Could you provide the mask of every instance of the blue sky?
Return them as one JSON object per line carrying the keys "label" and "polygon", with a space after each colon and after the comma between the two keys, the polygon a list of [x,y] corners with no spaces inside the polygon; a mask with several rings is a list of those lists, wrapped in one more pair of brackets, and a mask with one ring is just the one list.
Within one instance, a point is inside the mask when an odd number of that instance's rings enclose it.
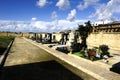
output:
{"label": "blue sky", "polygon": [[[49,30],[50,29],[51,29],[50,32],[58,31],[66,29],[76,29],[78,24],[83,24],[85,21],[90,20],[95,23],[101,23],[101,21],[107,22],[119,20],[120,14],[119,16],[120,10],[119,11],[120,5],[120,0],[0,0],[0,30],[3,31],[9,31],[7,30],[16,31],[39,31],[37,32],[44,31],[44,32]],[[24,24],[24,27],[22,27],[23,26]],[[14,21],[14,25],[13,23]],[[21,24],[21,27],[20,26]],[[8,27],[5,27],[6,26]]]}
{"label": "blue sky", "polygon": [[84,2],[81,0],[75,0],[77,1],[72,0],[68,1],[70,2],[70,4],[69,8],[65,9],[66,10],[60,9],[58,9],[60,8],[56,6],[56,2],[57,4],[58,0],[45,0],[49,2],[45,3],[47,4],[42,7],[39,5],[37,5],[37,2],[40,0],[0,0],[0,19],[7,20],[20,20],[24,21],[22,20],[29,21],[32,17],[36,17],[39,20],[50,21],[52,20],[51,17],[52,12],[55,11],[56,11],[59,16],[58,18],[61,19],[66,19],[66,18],[68,14],[72,9],[76,9],[76,11],[79,13],[76,14],[76,18],[80,19],[81,17],[81,19],[84,18],[82,19],[86,18],[87,20],[88,16],[95,10],[91,9],[94,7],[88,8],[90,9],[83,10],[81,11],[75,8],[77,7],[77,4],[78,6],[80,2]]}

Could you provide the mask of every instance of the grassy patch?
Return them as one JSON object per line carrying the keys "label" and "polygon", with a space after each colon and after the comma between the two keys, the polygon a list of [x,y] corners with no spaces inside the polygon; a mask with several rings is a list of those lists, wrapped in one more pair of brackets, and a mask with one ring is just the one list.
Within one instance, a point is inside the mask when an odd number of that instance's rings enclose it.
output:
{"label": "grassy patch", "polygon": [[[73,54],[80,57],[90,60],[89,58],[85,57],[79,52],[74,52]],[[100,58],[96,57],[94,57],[94,61],[100,60]]]}
{"label": "grassy patch", "polygon": [[80,52],[74,52],[73,54],[80,57],[84,57],[83,56]]}
{"label": "grassy patch", "polygon": [[9,44],[14,38],[15,37],[9,36],[0,36],[0,54],[2,54]]}

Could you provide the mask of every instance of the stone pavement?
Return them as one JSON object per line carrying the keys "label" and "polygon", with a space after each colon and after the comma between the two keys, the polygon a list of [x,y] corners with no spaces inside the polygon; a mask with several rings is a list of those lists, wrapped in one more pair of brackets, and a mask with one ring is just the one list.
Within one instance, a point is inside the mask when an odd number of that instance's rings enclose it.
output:
{"label": "stone pavement", "polygon": [[0,76],[0,80],[74,80],[72,79],[77,80],[81,80],[81,78],[77,76],[64,67],[60,64],[54,60],[56,58],[50,54],[39,47],[33,44],[32,44],[24,39],[19,37],[16,37],[14,42],[11,48],[9,53],[8,54],[5,64],[3,68],[2,73]]}
{"label": "stone pavement", "polygon": [[[103,63],[98,61],[94,62],[84,59],[79,57],[79,59],[77,56],[69,55],[63,53],[55,50],[48,47],[43,44],[38,43],[29,39],[23,38],[16,38],[14,44],[13,42],[14,47],[12,47],[12,48],[5,63],[5,66],[3,67],[7,68],[7,67],[11,69],[11,66],[14,66],[16,68],[15,66],[18,66],[22,68],[24,66],[19,66],[19,65],[35,63],[46,61],[52,60],[56,60],[57,61],[64,66],[74,73],[76,74],[85,80],[119,80],[120,78],[120,74],[119,74],[109,71],[109,67],[111,67],[107,64],[105,64]],[[35,68],[34,64],[32,67],[31,65],[31,68]],[[17,74],[20,75],[25,76],[22,74]],[[7,74],[7,70],[5,73]],[[63,73],[62,73],[63,75],[65,74]],[[28,70],[29,72],[29,69]]]}
{"label": "stone pavement", "polygon": [[[68,66],[64,65],[62,66],[65,66],[66,67],[73,72],[84,79],[85,80],[119,80],[120,78],[120,74],[115,73],[110,71],[109,69],[111,66],[107,64],[103,63],[100,61],[93,62],[79,57],[79,58],[75,56],[71,55],[67,55],[63,53],[52,49],[48,47],[34,41],[24,38],[24,39],[37,46],[43,49],[49,53],[50,54],[54,56],[55,58],[56,56],[56,61],[60,62],[62,64],[62,63],[66,63],[67,65]],[[73,67],[75,68],[71,70],[69,67]],[[118,61],[119,63],[119,60],[115,60]]]}
{"label": "stone pavement", "polygon": [[[10,66],[14,65],[25,64],[29,63],[38,62],[39,61],[40,63],[40,59],[42,61],[46,61],[53,60],[51,56],[50,57],[49,53],[46,54],[46,51],[44,51],[38,47],[32,44],[31,44],[22,38],[15,38],[14,44],[13,42],[14,48],[13,46],[8,55],[9,56],[6,61],[5,64],[5,66]],[[43,57],[39,57],[40,53],[42,55],[40,56],[44,56]],[[45,54],[43,54],[44,52]]]}

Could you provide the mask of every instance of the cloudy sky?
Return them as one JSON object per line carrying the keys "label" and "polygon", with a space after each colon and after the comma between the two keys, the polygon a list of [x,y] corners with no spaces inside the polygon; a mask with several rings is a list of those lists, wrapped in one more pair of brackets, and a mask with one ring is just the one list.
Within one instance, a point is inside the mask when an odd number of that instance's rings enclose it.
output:
{"label": "cloudy sky", "polygon": [[0,0],[0,31],[9,31],[32,32],[57,32],[62,30],[71,29],[76,29],[78,26],[78,24],[82,24],[85,22],[89,20],[93,23],[99,23],[113,21],[118,21],[120,16],[120,0]]}

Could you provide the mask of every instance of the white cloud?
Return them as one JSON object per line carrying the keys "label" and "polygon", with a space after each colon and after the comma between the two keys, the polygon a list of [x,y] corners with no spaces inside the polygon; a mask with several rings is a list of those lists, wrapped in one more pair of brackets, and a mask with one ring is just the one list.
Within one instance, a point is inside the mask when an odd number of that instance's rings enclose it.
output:
{"label": "white cloud", "polygon": [[84,0],[83,4],[80,3],[77,7],[79,10],[82,10],[90,6],[91,5],[93,5],[99,1],[100,0]]}
{"label": "white cloud", "polygon": [[85,20],[76,20],[73,22],[71,22],[67,20],[56,20],[51,22],[41,21],[33,21],[29,22],[19,21],[0,21],[0,31],[7,31],[22,32],[58,32],[62,30],[71,29],[76,29],[78,26],[78,24],[83,24],[83,23],[87,21]]}
{"label": "white cloud", "polygon": [[38,19],[35,17],[34,17],[30,20],[35,21]]}
{"label": "white cloud", "polygon": [[59,0],[56,5],[57,7],[58,5],[59,9],[63,9],[61,10],[68,9],[70,6],[70,1],[68,0]]}
{"label": "white cloud", "polygon": [[58,27],[61,29],[59,31],[68,29],[66,30],[68,30],[72,29],[70,30],[74,30],[78,28],[78,25],[83,24],[84,24],[84,22],[88,21],[86,20],[76,20],[73,22],[71,22],[67,20],[59,20],[58,25]]}
{"label": "white cloud", "polygon": [[107,4],[104,4],[100,5],[97,9],[96,7],[96,12],[91,15],[90,17],[97,17],[98,20],[108,20],[113,19],[114,16],[112,16],[116,13],[120,13],[120,8],[119,10],[120,6],[120,0],[110,0],[110,2],[109,0]]}
{"label": "white cloud", "polygon": [[58,16],[56,11],[53,11],[51,15],[51,18],[54,20],[56,20]]}
{"label": "white cloud", "polygon": [[47,0],[39,0],[38,2],[37,0],[37,4],[39,7],[43,7],[47,4]]}
{"label": "white cloud", "polygon": [[68,15],[67,20],[72,21],[74,21],[76,16],[76,9],[75,9],[71,10],[71,11]]}
{"label": "white cloud", "polygon": [[31,22],[31,24],[30,24],[33,29],[35,29],[46,30],[47,28],[46,24],[47,25],[48,24],[42,21],[37,21],[35,22]]}
{"label": "white cloud", "polygon": [[4,21],[0,20],[0,31],[6,31],[19,32],[24,31],[22,32],[28,31],[29,25],[30,23],[29,22],[17,21]]}

